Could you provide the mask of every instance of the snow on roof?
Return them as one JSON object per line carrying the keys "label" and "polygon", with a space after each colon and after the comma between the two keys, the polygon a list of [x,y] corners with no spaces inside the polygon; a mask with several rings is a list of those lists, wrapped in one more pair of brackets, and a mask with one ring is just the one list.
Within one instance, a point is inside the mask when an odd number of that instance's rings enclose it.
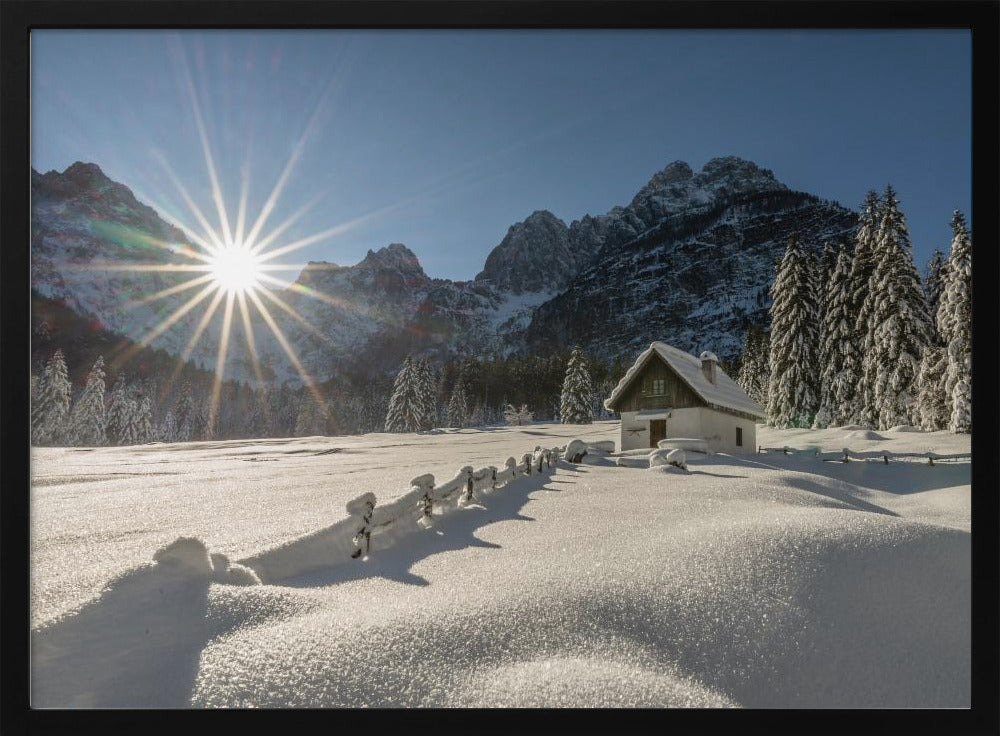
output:
{"label": "snow on roof", "polygon": [[701,360],[696,357],[662,342],[652,342],[648,349],[642,353],[613,390],[611,396],[605,400],[605,407],[610,408],[624,393],[627,387],[655,353],[667,363],[693,391],[711,406],[725,410],[741,412],[765,419],[766,414],[763,408],[747,396],[741,387],[734,381],[716,364],[715,371],[716,380],[714,384],[708,381],[702,370]]}

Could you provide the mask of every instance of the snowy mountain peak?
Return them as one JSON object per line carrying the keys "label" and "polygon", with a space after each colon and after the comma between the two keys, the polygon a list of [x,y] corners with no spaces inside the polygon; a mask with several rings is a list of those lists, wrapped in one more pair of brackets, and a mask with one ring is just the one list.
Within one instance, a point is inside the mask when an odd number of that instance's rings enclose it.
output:
{"label": "snowy mountain peak", "polygon": [[787,189],[785,185],[778,182],[771,170],[761,168],[754,162],[734,156],[716,157],[706,163],[697,177],[701,183],[716,183],[721,181],[750,183],[759,188],[770,188]]}
{"label": "snowy mountain peak", "polygon": [[369,249],[365,258],[356,267],[360,269],[392,269],[426,277],[422,267],[416,255],[407,247],[400,243],[393,243],[376,251]]}
{"label": "snowy mountain peak", "polygon": [[585,262],[589,260],[590,254],[575,252],[570,245],[567,224],[547,210],[536,210],[523,221],[512,225],[504,238],[488,256],[483,271],[476,276],[476,281],[487,281],[498,289],[510,291],[515,294],[556,290],[566,284]]}
{"label": "snowy mountain peak", "polygon": [[678,160],[671,163],[653,175],[643,189],[643,191],[661,189],[670,185],[686,181],[692,178],[694,174],[689,164],[683,161]]}

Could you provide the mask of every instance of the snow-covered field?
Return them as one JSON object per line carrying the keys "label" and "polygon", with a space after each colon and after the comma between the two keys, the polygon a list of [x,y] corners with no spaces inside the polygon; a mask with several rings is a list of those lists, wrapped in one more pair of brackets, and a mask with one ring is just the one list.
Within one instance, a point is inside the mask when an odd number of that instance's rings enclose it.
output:
{"label": "snow-covered field", "polygon": [[[556,471],[518,480],[385,550],[270,585],[224,586],[164,560],[153,565],[153,553],[180,537],[197,537],[212,552],[240,560],[343,520],[346,501],[370,490],[382,503],[407,492],[410,478],[425,472],[447,480],[462,466],[502,465],[506,458],[573,439],[618,441],[617,421],[585,426],[538,425],[422,434],[163,444],[126,448],[40,448],[32,454],[32,703],[36,706],[673,706],[817,707],[968,706],[970,701],[970,463],[834,462],[770,453],[739,458],[688,454],[689,471],[616,467],[613,458],[589,457],[577,467],[561,461]],[[949,454],[969,452],[970,437],[948,433],[880,432],[881,439],[862,439],[856,430],[759,430],[758,445]]]}

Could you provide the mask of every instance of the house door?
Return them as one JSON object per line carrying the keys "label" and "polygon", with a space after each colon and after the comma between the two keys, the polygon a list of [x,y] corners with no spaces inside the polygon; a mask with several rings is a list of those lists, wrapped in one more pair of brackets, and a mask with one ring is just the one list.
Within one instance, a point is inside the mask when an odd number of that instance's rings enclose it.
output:
{"label": "house door", "polygon": [[658,445],[658,442],[666,437],[666,419],[650,420],[650,447],[655,449]]}

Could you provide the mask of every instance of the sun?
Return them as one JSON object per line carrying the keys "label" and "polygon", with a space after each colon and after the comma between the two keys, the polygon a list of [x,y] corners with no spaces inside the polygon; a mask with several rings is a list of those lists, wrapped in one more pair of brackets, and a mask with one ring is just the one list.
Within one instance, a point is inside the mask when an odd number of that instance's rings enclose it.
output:
{"label": "sun", "polygon": [[260,259],[245,244],[237,244],[219,250],[211,257],[210,266],[210,272],[217,286],[231,294],[243,294],[257,286],[262,272]]}

